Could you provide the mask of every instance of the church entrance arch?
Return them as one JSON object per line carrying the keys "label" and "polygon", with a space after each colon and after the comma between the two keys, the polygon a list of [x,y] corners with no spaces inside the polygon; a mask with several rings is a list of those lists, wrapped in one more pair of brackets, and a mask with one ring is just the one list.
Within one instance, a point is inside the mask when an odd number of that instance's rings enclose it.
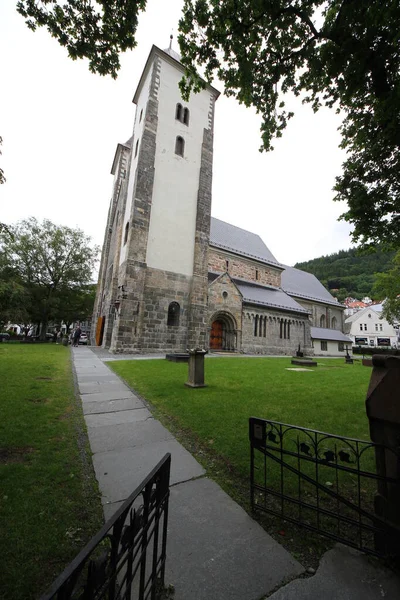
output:
{"label": "church entrance arch", "polygon": [[211,320],[210,339],[210,350],[215,350],[236,351],[236,322],[233,316],[228,313],[221,312],[214,315]]}

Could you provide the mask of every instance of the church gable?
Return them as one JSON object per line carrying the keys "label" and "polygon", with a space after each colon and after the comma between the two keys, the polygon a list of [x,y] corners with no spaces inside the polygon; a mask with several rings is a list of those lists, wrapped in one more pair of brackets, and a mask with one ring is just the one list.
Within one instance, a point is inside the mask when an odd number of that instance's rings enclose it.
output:
{"label": "church gable", "polygon": [[209,284],[208,299],[208,312],[211,322],[215,319],[218,314],[227,313],[231,314],[235,320],[237,329],[241,329],[242,305],[242,295],[238,288],[227,273],[225,273]]}

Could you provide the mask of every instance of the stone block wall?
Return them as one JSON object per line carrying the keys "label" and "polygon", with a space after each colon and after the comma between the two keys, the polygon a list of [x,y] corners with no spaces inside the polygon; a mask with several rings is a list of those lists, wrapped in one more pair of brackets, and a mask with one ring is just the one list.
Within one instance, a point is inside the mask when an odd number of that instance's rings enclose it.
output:
{"label": "stone block wall", "polygon": [[[234,318],[236,326],[237,351],[241,350],[242,311],[242,296],[240,292],[229,276],[225,273],[212,282],[209,287],[208,300],[208,334],[210,333],[212,322],[217,319],[222,314],[227,314]],[[208,341],[207,348],[209,347],[209,339]]]}
{"label": "stone block wall", "polygon": [[[343,332],[344,321],[343,323],[343,309],[338,306],[331,305],[314,302],[308,300],[304,300],[300,298],[296,298],[297,302],[311,312],[310,318],[312,326],[317,327],[321,327],[321,316],[326,324],[323,327],[330,329],[335,329]],[[332,320],[336,318],[336,322]]]}
{"label": "stone block wall", "polygon": [[[276,311],[245,307],[242,322],[242,351],[246,353],[273,355],[286,355],[291,356],[295,354],[300,343],[301,349],[309,355],[313,354],[310,335],[310,325],[307,317],[297,315],[288,313],[284,315]],[[257,325],[257,335],[254,334]]]}
{"label": "stone block wall", "polygon": [[228,272],[231,277],[257,282],[261,284],[274,286],[279,288],[281,284],[281,274],[282,270],[258,262],[254,260],[240,258],[226,252],[219,251],[210,247],[208,266],[210,271],[219,273]]}
{"label": "stone block wall", "polygon": [[198,348],[205,349],[208,343],[207,336],[207,322],[208,310],[207,305],[208,283],[208,252],[210,231],[211,211],[212,179],[213,147],[213,136],[212,127],[215,101],[212,96],[210,100],[209,117],[210,130],[204,130],[203,136],[197,205],[194,250],[193,275],[189,301],[188,336],[187,342],[189,348]]}

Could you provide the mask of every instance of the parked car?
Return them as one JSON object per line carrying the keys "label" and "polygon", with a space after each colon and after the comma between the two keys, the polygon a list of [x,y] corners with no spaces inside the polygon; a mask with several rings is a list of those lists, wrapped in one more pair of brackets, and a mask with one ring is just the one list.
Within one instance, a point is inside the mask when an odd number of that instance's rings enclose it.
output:
{"label": "parked car", "polygon": [[0,342],[9,341],[10,339],[10,334],[6,332],[1,332],[0,335]]}
{"label": "parked car", "polygon": [[79,344],[87,345],[88,343],[88,336],[84,333],[82,333],[79,340]]}

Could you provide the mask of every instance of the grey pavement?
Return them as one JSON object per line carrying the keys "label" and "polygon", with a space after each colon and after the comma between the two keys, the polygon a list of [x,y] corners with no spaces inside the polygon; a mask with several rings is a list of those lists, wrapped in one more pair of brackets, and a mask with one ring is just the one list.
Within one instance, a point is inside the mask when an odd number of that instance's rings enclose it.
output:
{"label": "grey pavement", "polygon": [[334,548],[326,553],[322,558],[316,574],[310,578],[296,580],[281,588],[269,597],[269,600],[308,600],[312,599],[337,600],[394,600],[400,599],[400,578],[391,571],[383,567],[379,562],[338,543]]}
{"label": "grey pavement", "polygon": [[[174,600],[258,600],[267,597],[277,600],[372,600],[384,597],[390,600],[400,598],[400,580],[395,576],[361,554],[339,545],[324,555],[315,576],[304,578],[304,568],[279,544],[274,540],[213,481],[208,478],[203,468],[152,415],[148,407],[106,364],[113,357],[105,351],[98,349],[94,352],[88,347],[72,348],[75,374],[85,417],[93,458],[93,464],[101,493],[105,519],[110,518],[132,491],[167,452],[171,452],[171,490],[168,531],[166,582],[175,586]],[[135,359],[164,358],[164,355],[147,357],[124,356],[117,359]]]}

